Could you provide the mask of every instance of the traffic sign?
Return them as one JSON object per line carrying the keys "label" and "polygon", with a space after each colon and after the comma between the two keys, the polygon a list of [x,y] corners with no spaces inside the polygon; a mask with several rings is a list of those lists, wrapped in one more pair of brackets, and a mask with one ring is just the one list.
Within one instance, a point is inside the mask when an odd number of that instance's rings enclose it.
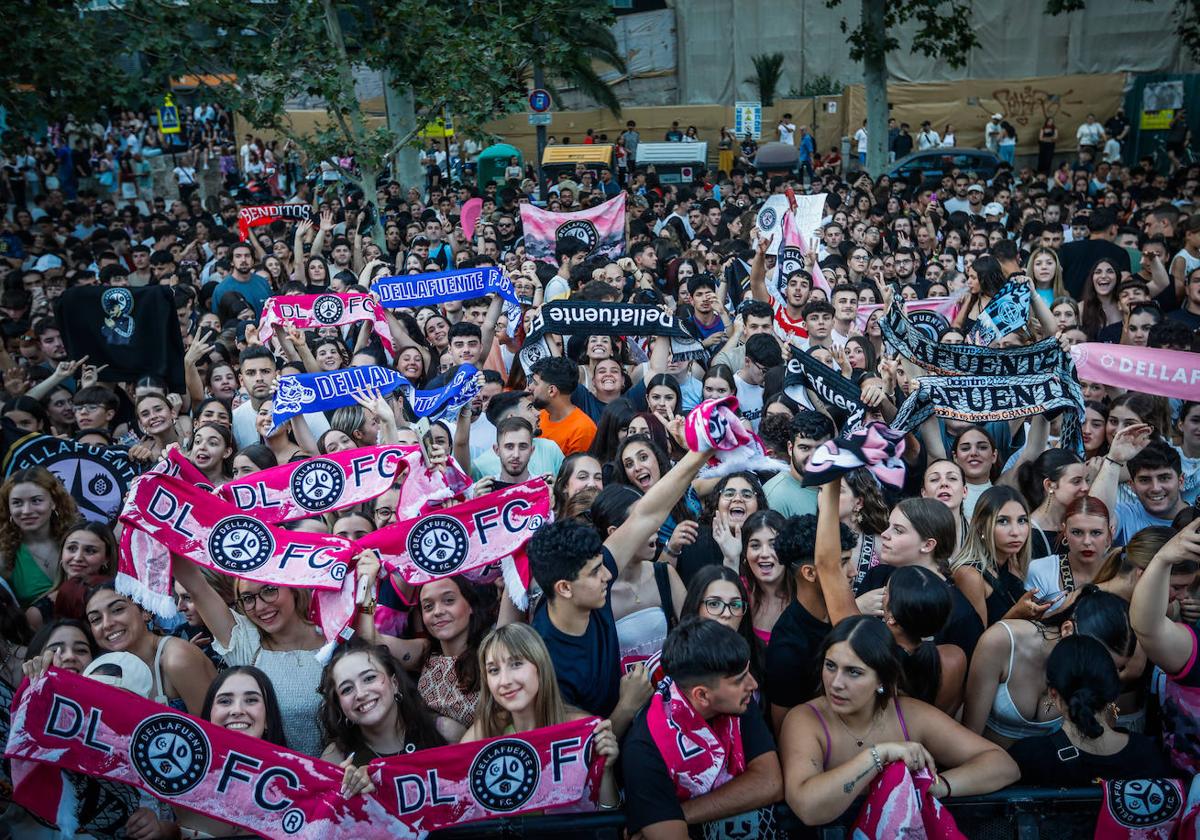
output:
{"label": "traffic sign", "polygon": [[181,125],[178,110],[173,101],[173,97],[169,94],[164,97],[163,106],[158,109],[159,128],[161,133],[166,134],[176,134],[181,132]]}
{"label": "traffic sign", "polygon": [[529,92],[528,101],[531,110],[536,113],[543,113],[550,110],[552,103],[551,97],[548,91],[544,89],[539,88]]}
{"label": "traffic sign", "polygon": [[742,139],[748,134],[755,139],[760,138],[762,129],[762,102],[750,101],[740,101],[735,103],[734,132],[737,138]]}
{"label": "traffic sign", "polygon": [[530,113],[528,116],[528,121],[529,125],[538,126],[547,126],[551,124],[552,116],[550,113]]}

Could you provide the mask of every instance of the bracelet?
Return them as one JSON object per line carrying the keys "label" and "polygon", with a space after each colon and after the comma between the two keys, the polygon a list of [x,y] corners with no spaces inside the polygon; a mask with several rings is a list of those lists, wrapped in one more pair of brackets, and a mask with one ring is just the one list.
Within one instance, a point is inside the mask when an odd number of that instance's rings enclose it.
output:
{"label": "bracelet", "polygon": [[1108,461],[1112,463],[1120,468],[1124,468],[1126,466],[1124,463],[1115,461],[1107,454],[1103,456],[1104,460]]}
{"label": "bracelet", "polygon": [[883,766],[877,747],[873,746],[870,749],[870,753],[876,767],[876,771],[881,773],[883,770]]}
{"label": "bracelet", "polygon": [[667,555],[675,558],[679,558],[681,556],[681,552],[672,551],[669,544],[664,545],[663,552]]}
{"label": "bracelet", "polygon": [[625,803],[624,790],[618,790],[618,802],[613,805],[606,805],[605,803],[598,801],[597,805],[599,809],[608,811],[620,809]]}
{"label": "bracelet", "polygon": [[944,798],[951,798],[953,794],[951,786],[948,780],[945,776],[939,774],[935,777],[941,780],[945,784],[946,790],[946,794]]}

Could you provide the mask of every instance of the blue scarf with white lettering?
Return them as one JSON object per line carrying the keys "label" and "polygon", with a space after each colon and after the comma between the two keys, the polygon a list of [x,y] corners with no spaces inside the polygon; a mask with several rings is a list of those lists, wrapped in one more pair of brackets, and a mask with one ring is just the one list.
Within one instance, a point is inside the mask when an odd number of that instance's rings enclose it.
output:
{"label": "blue scarf with white lettering", "polygon": [[386,308],[413,308],[481,297],[493,293],[498,294],[505,302],[504,311],[508,318],[508,334],[514,335],[521,322],[521,308],[512,283],[496,266],[477,267],[422,274],[378,277],[372,284],[372,290],[378,297],[380,304]]}
{"label": "blue scarf with white lettering", "polygon": [[429,418],[431,422],[447,414],[455,416],[462,407],[470,403],[480,391],[480,385],[477,379],[478,370],[468,363],[459,366],[451,380],[442,388],[430,390],[417,390],[410,385],[401,390],[414,415],[418,417]]}
{"label": "blue scarf with white lettering", "polygon": [[275,428],[295,415],[329,410],[357,404],[352,395],[378,389],[384,396],[409,382],[395,371],[377,365],[365,365],[331,371],[280,376],[276,393],[273,399],[273,419]]}

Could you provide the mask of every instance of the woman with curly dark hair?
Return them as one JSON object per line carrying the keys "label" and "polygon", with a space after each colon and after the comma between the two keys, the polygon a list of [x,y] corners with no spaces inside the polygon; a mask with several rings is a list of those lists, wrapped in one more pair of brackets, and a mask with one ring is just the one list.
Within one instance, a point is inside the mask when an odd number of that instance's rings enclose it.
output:
{"label": "woman with curly dark hair", "polygon": [[27,607],[52,589],[55,571],[59,563],[61,543],[79,516],[75,501],[55,476],[41,466],[14,472],[0,487],[0,568],[22,607]]}
{"label": "woman with curly dark hair", "polygon": [[319,713],[327,744],[321,758],[341,764],[350,760],[354,767],[363,767],[373,760],[444,745],[448,742],[439,734],[432,711],[426,706],[407,673],[400,667],[386,647],[370,645],[357,636],[338,648],[323,671],[318,691],[321,697]]}

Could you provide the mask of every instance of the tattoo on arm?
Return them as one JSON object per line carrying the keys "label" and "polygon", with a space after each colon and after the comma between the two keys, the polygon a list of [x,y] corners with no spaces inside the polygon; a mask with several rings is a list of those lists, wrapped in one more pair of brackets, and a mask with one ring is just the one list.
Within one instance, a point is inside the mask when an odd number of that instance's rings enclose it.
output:
{"label": "tattoo on arm", "polygon": [[843,785],[843,789],[844,793],[851,793],[860,781],[873,773],[876,769],[874,765],[870,765],[851,781],[848,782]]}

